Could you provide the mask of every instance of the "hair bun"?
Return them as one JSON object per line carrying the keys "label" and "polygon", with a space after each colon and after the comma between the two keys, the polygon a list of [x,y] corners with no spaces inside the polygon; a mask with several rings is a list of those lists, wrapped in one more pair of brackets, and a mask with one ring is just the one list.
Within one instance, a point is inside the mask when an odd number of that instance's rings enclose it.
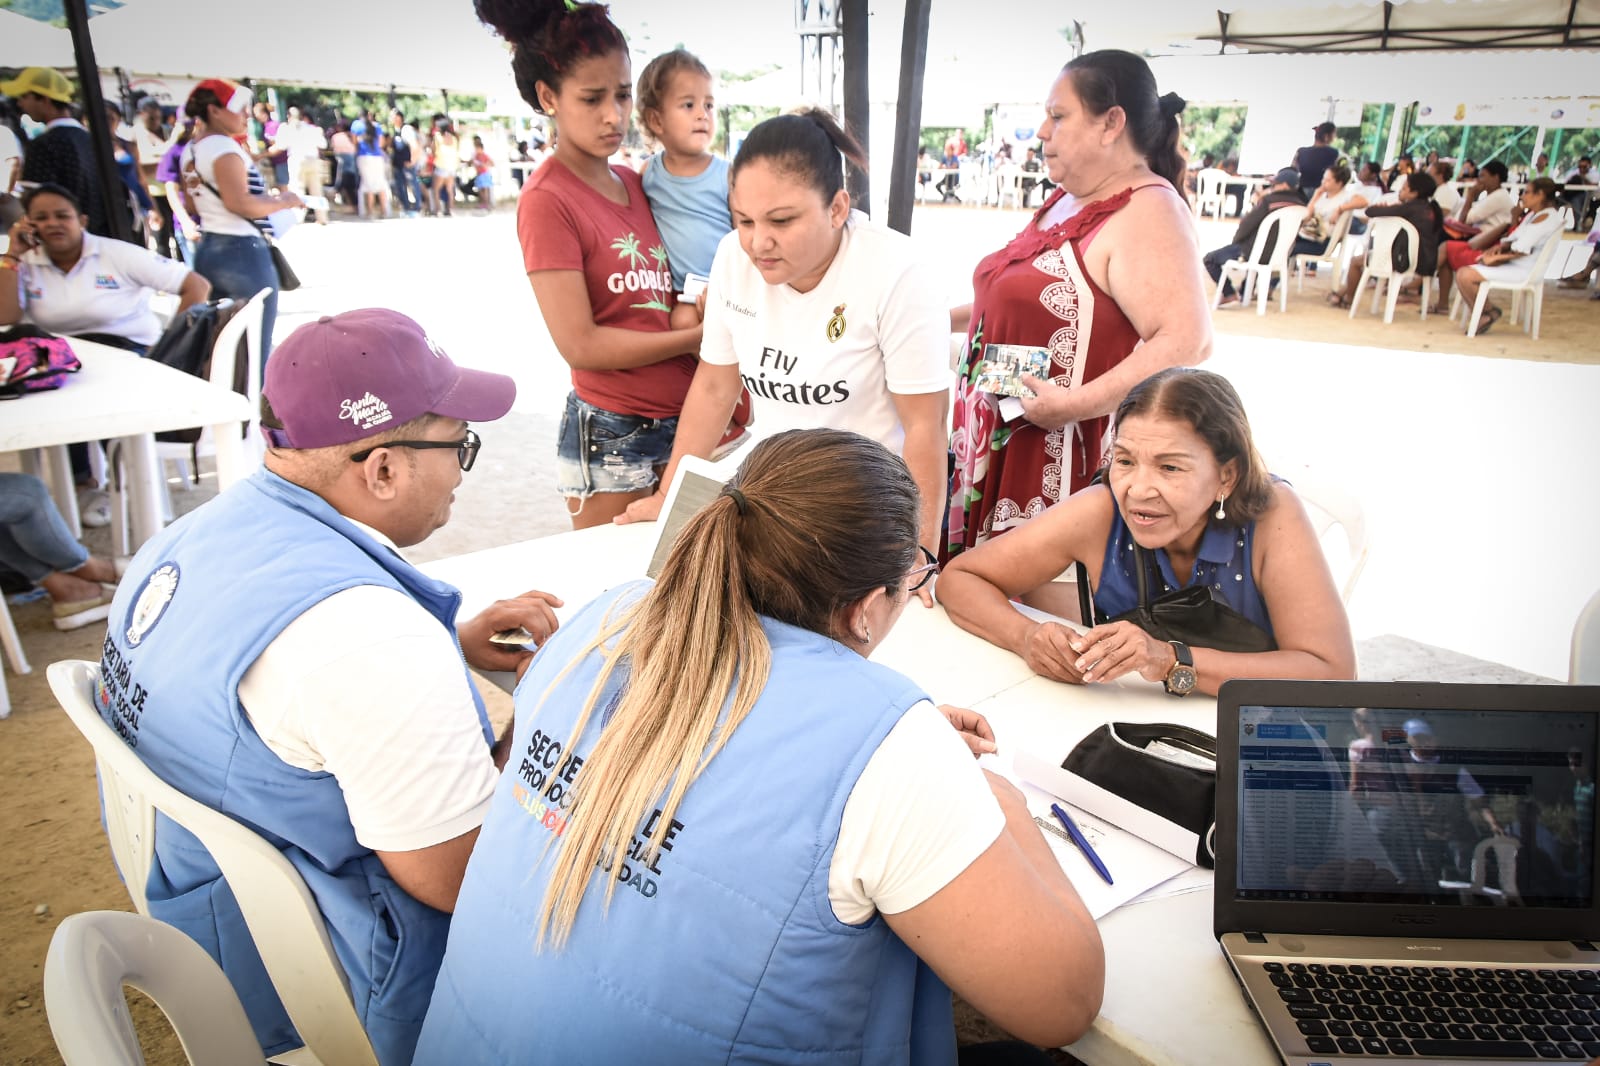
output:
{"label": "hair bun", "polygon": [[536,37],[545,31],[549,24],[564,14],[568,6],[561,0],[474,0],[474,7],[479,21],[492,28],[504,39],[514,44]]}
{"label": "hair bun", "polygon": [[1161,115],[1165,118],[1172,118],[1186,110],[1187,101],[1174,92],[1169,92],[1160,97],[1159,106]]}

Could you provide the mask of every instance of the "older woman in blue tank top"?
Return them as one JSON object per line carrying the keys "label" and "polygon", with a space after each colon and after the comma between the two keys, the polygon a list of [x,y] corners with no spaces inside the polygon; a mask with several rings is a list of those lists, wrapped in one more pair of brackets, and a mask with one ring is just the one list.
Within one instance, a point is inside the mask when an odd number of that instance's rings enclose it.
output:
{"label": "older woman in blue tank top", "polygon": [[[960,626],[1024,657],[1037,674],[1072,683],[1100,682],[1135,673],[1179,696],[1196,689],[1212,695],[1230,677],[1354,678],[1355,657],[1348,621],[1312,525],[1291,486],[1270,476],[1254,446],[1239,396],[1224,377],[1205,371],[1177,368],[1154,374],[1132,390],[1116,412],[1112,458],[1101,479],[1013,531],[956,558],[941,576],[937,597]],[[1193,586],[1209,587],[1232,620],[1229,640],[1218,631],[1217,645],[1236,644],[1239,630],[1248,630],[1262,650],[1224,650],[1197,636],[1192,646],[1148,632],[1133,620],[1102,622],[1138,607],[1141,568],[1150,601]],[[1052,580],[1078,563],[1092,588],[1093,626],[1082,635],[1056,622],[1038,622],[1019,612],[1010,601],[1015,598],[1075,620],[1081,613],[1076,603],[1054,602]]]}

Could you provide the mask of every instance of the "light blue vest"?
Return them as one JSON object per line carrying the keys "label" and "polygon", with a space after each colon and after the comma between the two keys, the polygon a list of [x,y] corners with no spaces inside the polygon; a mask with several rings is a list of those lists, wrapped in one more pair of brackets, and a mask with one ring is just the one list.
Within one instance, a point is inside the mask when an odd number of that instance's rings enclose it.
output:
{"label": "light blue vest", "polygon": [[[426,577],[315,495],[263,470],[160,533],[139,552],[114,598],[102,660],[101,713],[157,775],[193,798],[254,828],[284,852],[316,897],[363,1023],[383,1066],[408,1064],[433,985],[450,917],[411,898],[396,884],[373,853],[356,841],[340,786],[331,774],[295,769],[267,748],[243,713],[236,688],[246,669],[289,623],[328,595],[359,585],[381,585],[409,594],[447,627],[452,627],[461,596],[451,587]],[[265,971],[230,889],[195,836],[158,815],[154,864],[146,887],[152,914],[188,933],[216,959],[234,984],[268,1055],[300,1045]],[[487,716],[463,664],[464,682],[473,692],[487,743],[493,740]]]}
{"label": "light blue vest", "polygon": [[[831,911],[827,880],[845,803],[867,761],[903,713],[925,695],[909,680],[815,633],[764,619],[773,654],[770,678],[751,713],[690,789],[670,826],[648,815],[627,854],[611,867],[617,884],[608,912],[602,902],[607,875],[595,873],[565,949],[534,951],[537,916],[546,888],[569,780],[564,772],[545,802],[540,793],[570,742],[570,729],[601,667],[597,653],[581,658],[540,707],[544,692],[594,636],[607,611],[638,596],[640,584],[604,596],[564,625],[540,653],[516,692],[516,740],[468,869],[415,1061],[420,1066],[483,1062],[885,1064],[954,1064],[956,1055],[950,991],[877,916],[860,927],[841,924]],[[598,713],[576,748],[587,753],[599,735]],[[663,848],[653,867],[643,860],[646,834]],[[599,698],[610,707],[622,684],[613,678]]]}

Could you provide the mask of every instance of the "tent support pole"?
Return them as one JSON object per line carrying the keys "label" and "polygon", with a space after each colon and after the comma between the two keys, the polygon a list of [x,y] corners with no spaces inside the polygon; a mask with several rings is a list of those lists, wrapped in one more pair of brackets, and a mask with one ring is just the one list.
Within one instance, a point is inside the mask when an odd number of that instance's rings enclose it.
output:
{"label": "tent support pole", "polygon": [[[841,7],[843,40],[843,115],[851,131],[864,147],[870,144],[869,64],[870,47],[868,9],[867,0],[843,0]],[[852,206],[870,214],[871,208],[869,174],[853,163],[847,163],[846,183]]]}
{"label": "tent support pole", "polygon": [[116,239],[132,243],[133,237],[127,206],[128,196],[116,171],[110,134],[105,119],[105,102],[101,88],[89,27],[89,18],[85,0],[64,0],[64,10],[73,42],[85,122],[90,135],[95,157],[97,182],[111,236]]}
{"label": "tent support pole", "polygon": [[888,207],[888,225],[899,232],[910,235],[917,178],[916,159],[920,137],[921,115],[931,0],[907,0],[903,24],[900,68]]}

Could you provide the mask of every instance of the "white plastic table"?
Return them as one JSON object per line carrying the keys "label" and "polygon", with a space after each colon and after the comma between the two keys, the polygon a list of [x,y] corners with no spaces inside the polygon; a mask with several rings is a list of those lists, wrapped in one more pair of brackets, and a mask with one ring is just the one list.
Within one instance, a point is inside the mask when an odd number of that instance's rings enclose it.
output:
{"label": "white plastic table", "polygon": [[[1209,871],[1194,869],[1107,914],[1097,923],[1105,946],[1107,973],[1103,1006],[1090,1031],[1067,1051],[1091,1066],[1134,1066],[1223,1062],[1240,1066],[1273,1066],[1278,1060],[1265,1033],[1246,1004],[1212,933],[1212,878]],[[1019,657],[958,628],[940,607],[928,609],[912,602],[872,658],[915,679],[936,701],[968,706],[986,715],[995,732],[1004,770],[1007,754],[1020,748],[1060,757],[1092,729],[1107,721],[1178,722],[1215,733],[1216,700],[1197,694],[1177,701],[1155,685],[1129,678],[1103,685],[1071,686],[1035,676]],[[536,588],[561,596],[566,604],[555,613],[563,620],[606,589],[644,574],[659,529],[654,523],[571,532],[436,561],[421,568],[463,591],[462,617],[470,617],[494,600]],[[1386,679],[1527,682],[1540,679],[1501,666],[1394,636],[1381,636],[1357,643],[1364,677]],[[515,678],[503,673],[489,678],[509,692]]]}
{"label": "white plastic table", "polygon": [[50,489],[71,526],[77,527],[76,496],[64,446],[71,443],[121,438],[128,457],[130,524],[134,548],[161,529],[163,521],[162,477],[152,435],[161,431],[213,426],[219,487],[225,488],[248,473],[237,424],[250,416],[246,396],[199,378],[112,347],[74,338],[69,342],[83,365],[61,388],[0,402],[0,452],[43,450]]}

